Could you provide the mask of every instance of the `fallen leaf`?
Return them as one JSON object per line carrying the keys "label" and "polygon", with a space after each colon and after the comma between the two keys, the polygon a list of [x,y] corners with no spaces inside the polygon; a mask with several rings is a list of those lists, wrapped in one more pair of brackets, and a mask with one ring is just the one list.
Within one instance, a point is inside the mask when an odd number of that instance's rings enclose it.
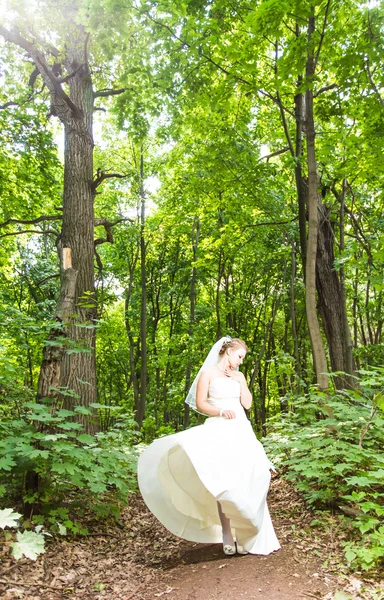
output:
{"label": "fallen leaf", "polygon": [[353,600],[351,595],[346,593],[342,591],[339,591],[333,596],[333,600]]}
{"label": "fallen leaf", "polygon": [[362,586],[362,582],[356,578],[355,577],[351,577],[349,581],[350,584],[353,590],[357,590],[358,591],[360,590]]}
{"label": "fallen leaf", "polygon": [[164,595],[164,594],[168,594],[174,590],[176,588],[173,588],[169,586],[167,586],[167,589],[161,592],[153,594],[155,595],[153,596],[160,597]]}

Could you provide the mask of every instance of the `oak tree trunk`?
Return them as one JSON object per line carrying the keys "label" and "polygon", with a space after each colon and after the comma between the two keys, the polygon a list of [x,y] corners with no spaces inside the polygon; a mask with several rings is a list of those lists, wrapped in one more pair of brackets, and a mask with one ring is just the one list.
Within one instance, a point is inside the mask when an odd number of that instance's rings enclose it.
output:
{"label": "oak tree trunk", "polygon": [[[74,396],[63,395],[63,404],[70,408],[75,404],[87,406],[96,399],[95,337],[94,320],[96,313],[94,290],[94,231],[93,138],[92,134],[93,102],[92,82],[88,63],[87,50],[88,36],[82,26],[76,24],[76,8],[67,5],[66,55],[60,67],[65,66],[66,76],[62,80],[51,64],[53,55],[56,62],[61,59],[61,53],[50,44],[44,49],[44,43],[37,43],[33,32],[31,38],[24,38],[16,28],[9,32],[0,24],[0,33],[6,41],[14,44],[23,49],[34,63],[50,94],[51,106],[51,113],[59,118],[64,127],[64,169],[63,218],[60,244],[63,249],[67,248],[71,250],[73,267],[77,272],[74,302],[75,308],[65,329],[66,334],[72,346],[64,355],[60,369],[60,386],[73,392]],[[94,426],[81,416],[86,431],[94,430]]]}
{"label": "oak tree trunk", "polygon": [[[94,320],[97,314],[94,285],[94,192],[92,187],[93,173],[93,149],[94,145],[92,131],[93,109],[93,97],[92,82],[87,62],[85,33],[79,28],[68,49],[66,67],[68,72],[78,71],[69,81],[69,97],[79,110],[75,113],[58,114],[64,124],[65,139],[64,152],[64,188],[62,233],[61,238],[63,248],[71,248],[72,253],[73,267],[78,272],[75,295],[75,311],[68,329],[68,335],[79,350],[64,356],[61,377],[61,386],[74,392],[80,399],[64,396],[67,409],[80,402],[85,406],[96,401],[95,329]],[[95,426],[86,419],[83,424],[87,431],[93,430]]]}

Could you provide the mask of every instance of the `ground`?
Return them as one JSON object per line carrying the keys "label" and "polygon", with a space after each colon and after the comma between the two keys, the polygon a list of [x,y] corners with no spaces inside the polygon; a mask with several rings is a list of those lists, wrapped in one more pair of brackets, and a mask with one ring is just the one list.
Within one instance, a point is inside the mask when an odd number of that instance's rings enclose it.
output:
{"label": "ground", "polygon": [[269,499],[270,509],[282,549],[268,556],[245,556],[225,557],[220,546],[196,544],[176,538],[164,529],[146,508],[139,495],[131,495],[129,507],[124,510],[119,524],[93,523],[89,536],[76,539],[50,542],[46,553],[35,562],[24,559],[16,563],[5,551],[0,568],[0,596],[6,600],[61,600],[65,598],[76,600],[153,600],[160,598],[167,600],[209,600],[230,598],[234,600],[384,600],[384,588],[377,582],[369,581],[360,574],[351,574],[343,563],[340,541],[342,535],[336,518],[327,515],[325,525],[314,526],[315,515],[306,508],[297,493],[281,478],[275,478],[272,483]]}

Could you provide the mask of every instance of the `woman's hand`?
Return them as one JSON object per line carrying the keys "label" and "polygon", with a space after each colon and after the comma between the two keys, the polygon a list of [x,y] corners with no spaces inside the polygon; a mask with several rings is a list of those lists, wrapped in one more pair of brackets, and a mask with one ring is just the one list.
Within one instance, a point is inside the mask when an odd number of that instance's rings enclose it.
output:
{"label": "woman's hand", "polygon": [[222,410],[220,414],[220,416],[221,416],[227,419],[232,419],[236,418],[236,414],[234,411],[230,410]]}
{"label": "woman's hand", "polygon": [[224,369],[219,369],[225,376],[230,378],[234,376],[233,375],[234,371],[228,366],[223,370]]}

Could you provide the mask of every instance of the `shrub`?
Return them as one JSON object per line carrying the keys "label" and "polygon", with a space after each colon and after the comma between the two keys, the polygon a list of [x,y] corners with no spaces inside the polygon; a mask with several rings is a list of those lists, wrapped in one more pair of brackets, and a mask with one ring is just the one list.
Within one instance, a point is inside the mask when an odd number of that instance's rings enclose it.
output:
{"label": "shrub", "polygon": [[349,562],[364,569],[369,569],[379,564],[384,558],[384,438],[384,399],[381,390],[384,386],[384,369],[376,369],[363,372],[359,390],[344,390],[327,397],[313,389],[307,396],[289,398],[289,402],[294,408],[290,412],[270,420],[265,445],[276,465],[284,465],[287,469],[287,477],[304,496],[308,503],[317,507],[336,507],[351,516],[345,518],[352,525],[353,537],[346,545],[346,556]]}
{"label": "shrub", "polygon": [[[136,489],[136,466],[137,458],[133,443],[135,437],[133,420],[128,420],[110,432],[93,435],[84,434],[82,425],[72,420],[77,414],[90,415],[92,410],[78,405],[73,410],[53,409],[48,402],[41,403],[27,402],[21,411],[19,418],[0,424],[0,496],[15,503],[19,501],[38,508],[41,514],[37,521],[46,521],[53,525],[60,521],[75,533],[84,531],[80,524],[70,518],[71,513],[79,514],[90,509],[99,515],[112,513],[117,515],[119,503],[126,503],[129,492]],[[26,490],[24,484],[28,473],[37,474],[38,486],[34,489]],[[91,405],[96,409],[101,405]]]}

